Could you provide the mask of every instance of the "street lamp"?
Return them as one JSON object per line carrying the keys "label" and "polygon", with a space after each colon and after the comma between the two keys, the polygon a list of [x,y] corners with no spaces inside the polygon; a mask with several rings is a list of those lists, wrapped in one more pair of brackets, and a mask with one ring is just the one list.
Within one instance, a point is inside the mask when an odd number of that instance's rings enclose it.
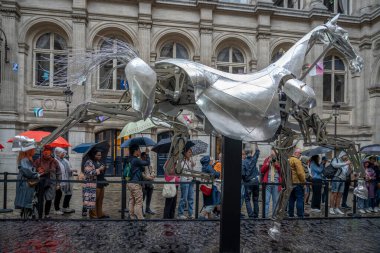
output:
{"label": "street lamp", "polygon": [[334,104],[332,105],[333,115],[335,120],[334,125],[334,137],[335,141],[334,152],[334,157],[336,157],[337,147],[336,148],[337,131],[337,119],[339,115],[339,111],[341,106],[340,105],[336,100],[335,100]]}
{"label": "street lamp", "polygon": [[73,91],[71,91],[70,86],[67,86],[63,93],[64,93],[65,97],[65,101],[67,108],[67,118],[69,115],[69,105],[70,105],[72,101]]}

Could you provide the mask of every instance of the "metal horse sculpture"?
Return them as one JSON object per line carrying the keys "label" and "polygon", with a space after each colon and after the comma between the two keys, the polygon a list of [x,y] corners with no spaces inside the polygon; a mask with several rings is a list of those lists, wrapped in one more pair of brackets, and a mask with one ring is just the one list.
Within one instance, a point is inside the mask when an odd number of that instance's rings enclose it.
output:
{"label": "metal horse sculpture", "polygon": [[[326,120],[321,120],[318,115],[308,112],[317,105],[314,90],[303,81],[307,74],[332,46],[344,55],[350,63],[350,71],[359,73],[363,67],[363,62],[349,42],[347,32],[336,24],[339,14],[326,24],[318,26],[302,38],[277,61],[266,68],[256,73],[243,75],[225,73],[195,62],[181,59],[171,59],[159,61],[155,65],[155,71],[135,54],[128,46],[120,47],[125,50],[103,52],[99,54],[92,54],[92,60],[85,62],[83,70],[74,78],[83,81],[95,66],[115,58],[126,64],[125,71],[129,85],[129,92],[124,95],[118,104],[99,104],[91,102],[82,105],[73,112],[63,125],[41,143],[46,143],[67,131],[74,123],[99,115],[118,116],[122,115],[134,118],[156,117],[174,123],[176,134],[171,149],[170,160],[166,169],[171,168],[181,157],[181,151],[184,145],[188,129],[180,120],[178,116],[184,109],[193,112],[199,119],[203,119],[202,131],[207,132],[215,131],[220,134],[234,139],[259,142],[275,141],[281,166],[284,187],[275,210],[274,225],[268,233],[274,238],[278,238],[280,223],[284,216],[286,204],[292,189],[292,185],[288,158],[292,152],[298,135],[288,122],[289,116],[293,117],[298,123],[305,145],[315,145],[341,148],[346,150],[352,161],[355,169],[361,169],[359,159],[353,142],[344,139],[327,137]],[[303,72],[304,59],[316,42],[321,42],[326,45],[325,49],[309,68]],[[131,107],[134,111],[125,111]],[[176,173],[182,173],[181,169]]]}

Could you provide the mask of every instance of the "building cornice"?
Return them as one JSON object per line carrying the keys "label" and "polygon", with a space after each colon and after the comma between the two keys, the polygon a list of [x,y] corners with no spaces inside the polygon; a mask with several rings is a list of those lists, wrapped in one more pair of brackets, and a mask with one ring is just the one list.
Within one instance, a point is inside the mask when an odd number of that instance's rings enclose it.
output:
{"label": "building cornice", "polygon": [[13,1],[1,1],[0,11],[3,16],[13,17],[17,19],[19,19],[21,16],[20,7],[18,3]]}

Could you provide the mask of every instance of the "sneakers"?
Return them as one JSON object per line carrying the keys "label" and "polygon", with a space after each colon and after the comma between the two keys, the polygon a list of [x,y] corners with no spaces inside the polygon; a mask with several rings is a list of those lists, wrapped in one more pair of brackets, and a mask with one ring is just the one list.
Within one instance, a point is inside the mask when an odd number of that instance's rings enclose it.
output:
{"label": "sneakers", "polygon": [[375,213],[378,213],[380,210],[378,207],[375,207],[374,210]]}
{"label": "sneakers", "polygon": [[52,218],[48,215],[44,215],[46,216],[43,218],[47,219],[51,219]]}
{"label": "sneakers", "polygon": [[178,219],[186,219],[189,218],[184,215],[180,215],[179,214]]}
{"label": "sneakers", "polygon": [[365,214],[367,212],[363,209],[359,209],[358,211],[362,214]]}
{"label": "sneakers", "polygon": [[311,209],[311,211],[316,213],[320,213],[322,211],[319,209]]}
{"label": "sneakers", "polygon": [[334,208],[330,208],[329,211],[330,214],[335,215],[336,214]]}
{"label": "sneakers", "polygon": [[57,210],[53,212],[55,213],[53,214],[59,215],[63,215],[63,212],[61,210]]}
{"label": "sneakers", "polygon": [[335,208],[334,210],[336,214],[344,215],[343,214],[345,213],[343,212],[338,208]]}
{"label": "sneakers", "polygon": [[153,215],[155,214],[155,212],[149,209],[148,208],[145,212],[148,214]]}
{"label": "sneakers", "polygon": [[351,207],[347,205],[342,205],[341,208],[344,209],[351,209]]}
{"label": "sneakers", "polygon": [[73,213],[76,211],[73,209],[67,208],[63,208],[62,211],[64,213]]}
{"label": "sneakers", "polygon": [[370,213],[375,211],[370,207],[365,210],[367,211],[365,212]]}

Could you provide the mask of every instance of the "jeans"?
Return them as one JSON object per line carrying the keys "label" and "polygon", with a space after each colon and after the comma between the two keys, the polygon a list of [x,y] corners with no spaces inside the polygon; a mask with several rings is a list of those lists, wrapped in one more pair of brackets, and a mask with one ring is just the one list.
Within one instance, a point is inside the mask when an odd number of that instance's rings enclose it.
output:
{"label": "jeans", "polygon": [[369,203],[368,199],[357,198],[357,203],[358,209],[366,209],[370,206],[368,205]]}
{"label": "jeans", "polygon": [[268,218],[269,212],[270,200],[272,196],[272,214],[274,214],[275,208],[276,207],[279,195],[278,185],[266,185],[266,189],[265,208],[265,217]]}
{"label": "jeans", "polygon": [[320,209],[321,205],[321,196],[322,184],[322,180],[320,179],[313,179],[312,182],[312,191],[313,191],[311,207],[313,209]]}
{"label": "jeans", "polygon": [[188,183],[190,184],[181,184],[180,189],[181,187],[181,197],[178,208],[178,216],[184,215],[184,210],[187,203],[188,209],[188,215],[191,217],[193,213],[194,196],[194,192],[193,183]]}
{"label": "jeans", "polygon": [[[249,217],[251,217],[258,218],[259,212],[259,206],[258,202],[259,194],[259,186],[257,185],[245,185],[245,200],[247,212]],[[251,203],[251,197],[252,195],[253,207],[254,205],[254,210],[252,210]]]}
{"label": "jeans", "polygon": [[304,189],[302,185],[298,185],[294,187],[291,193],[289,200],[288,213],[289,217],[294,217],[294,204],[296,201],[297,215],[299,217],[303,217],[304,215]]}
{"label": "jeans", "polygon": [[147,184],[143,186],[143,200],[147,199],[146,200],[146,204],[145,209],[147,211],[151,211],[150,206],[151,201],[154,188],[153,189],[153,185]]}
{"label": "jeans", "polygon": [[243,182],[241,182],[241,203],[240,208],[241,210],[245,197],[245,185],[244,187]]}

